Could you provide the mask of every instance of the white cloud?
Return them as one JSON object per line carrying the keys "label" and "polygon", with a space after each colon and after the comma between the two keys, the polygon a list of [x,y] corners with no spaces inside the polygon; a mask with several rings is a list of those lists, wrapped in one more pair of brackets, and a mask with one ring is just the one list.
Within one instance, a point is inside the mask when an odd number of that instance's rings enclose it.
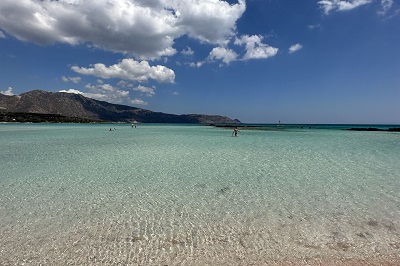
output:
{"label": "white cloud", "polygon": [[62,90],[60,92],[80,94],[86,97],[98,100],[105,101],[112,103],[122,104],[125,103],[130,103],[129,91],[125,91],[113,86],[109,84],[97,84],[93,85],[89,83],[84,87],[90,91],[88,92],[82,92],[78,90],[74,89]]}
{"label": "white cloud", "polygon": [[[176,51],[173,47],[174,41],[181,36],[186,35],[199,41],[221,45],[229,40],[236,33],[236,22],[242,15],[246,8],[245,0],[240,0],[235,4],[230,4],[226,1],[218,0],[201,1],[197,0],[88,0],[60,0],[56,1],[48,0],[0,0],[0,23],[2,30],[22,41],[32,42],[43,45],[51,45],[57,43],[66,43],[72,45],[87,44],[107,50],[131,54],[140,59],[146,60],[175,55]],[[14,19],[18,17],[18,24]]]}
{"label": "white cloud", "polygon": [[[79,94],[85,97],[102,101],[110,101],[111,103],[109,95],[104,94],[100,93],[88,93],[82,92],[78,90],[74,89],[70,89],[66,90],[60,90],[59,92],[69,93],[74,94]],[[114,102],[117,103],[121,103],[119,102]]]}
{"label": "white cloud", "polygon": [[174,83],[175,75],[174,71],[164,66],[159,65],[155,66],[150,66],[147,61],[136,61],[132,59],[123,59],[120,63],[109,66],[108,67],[101,63],[96,63],[93,67],[89,68],[85,68],[76,66],[71,67],[72,70],[78,73],[86,75],[92,75],[98,77],[105,78],[103,79],[117,78],[125,80],[134,81],[144,82],[150,79],[155,80],[160,83]]}
{"label": "white cloud", "polygon": [[[119,86],[125,88],[133,88],[134,86],[133,84],[124,80],[120,80],[117,84]],[[98,83],[100,83],[99,81]]]}
{"label": "white cloud", "polygon": [[394,1],[392,0],[381,0],[381,10],[378,11],[378,14],[381,15],[386,15],[386,13],[390,10],[393,5]]}
{"label": "white cloud", "polygon": [[171,94],[176,96],[179,95],[179,92],[175,91]]}
{"label": "white cloud", "polygon": [[210,52],[209,57],[211,60],[215,59],[222,60],[225,64],[229,64],[231,62],[236,60],[238,56],[233,50],[224,48],[225,47],[216,47]]}
{"label": "white cloud", "polygon": [[204,62],[205,61],[200,61],[196,63],[194,62],[192,62],[188,65],[191,67],[195,67],[199,68],[203,66]]}
{"label": "white cloud", "polygon": [[69,89],[67,90],[60,90],[59,92],[69,93],[74,94],[79,94],[83,95],[86,94],[78,90],[74,89]]}
{"label": "white cloud", "polygon": [[[109,84],[100,83],[94,84],[89,83],[84,87],[90,91],[88,92],[83,92],[75,89],[61,90],[60,92],[79,94],[85,97],[108,102],[113,103],[120,104],[148,105],[148,103],[139,98],[131,99],[129,95],[129,91],[122,90]],[[138,87],[133,88],[134,91],[138,91],[145,94],[146,97],[151,97],[156,94],[154,88],[151,88],[139,85]]]}
{"label": "white cloud", "polygon": [[6,37],[3,31],[0,30],[0,38],[6,38]]}
{"label": "white cloud", "polygon": [[235,35],[236,26],[236,22],[243,14],[246,8],[245,0],[239,0],[237,4],[230,5],[227,1],[213,0],[202,1],[194,0],[174,0],[170,1],[164,1],[169,3],[172,2],[173,9],[176,9],[177,24],[181,26],[187,34],[191,37],[199,40],[205,42],[217,44],[226,44],[229,38]]}
{"label": "white cloud", "polygon": [[190,56],[194,54],[194,51],[189,47],[188,46],[186,50],[182,50],[181,53],[181,54],[185,55]]}
{"label": "white cloud", "polygon": [[293,53],[298,51],[302,49],[303,47],[301,44],[297,43],[298,44],[291,45],[289,48],[289,53]]}
{"label": "white cloud", "polygon": [[105,84],[101,83],[101,84],[92,85],[89,83],[84,87],[91,90],[92,91],[113,92],[117,92],[121,94],[126,94],[129,92],[125,91],[121,91],[117,88],[109,84]]}
{"label": "white cloud", "polygon": [[148,103],[140,99],[137,98],[131,101],[131,103],[135,105],[144,105],[144,106],[148,104]]}
{"label": "white cloud", "polygon": [[256,59],[262,59],[271,57],[276,55],[278,51],[278,48],[276,48],[272,47],[267,44],[262,43],[263,37],[258,35],[254,35],[250,36],[248,35],[244,35],[240,37],[242,38],[238,38],[234,41],[236,45],[245,45],[246,49],[246,53],[243,57],[243,60]]}
{"label": "white cloud", "polygon": [[81,79],[80,77],[68,77],[62,76],[62,81],[67,82],[72,82],[77,84],[78,83],[82,80]]}
{"label": "white cloud", "polygon": [[321,24],[317,24],[313,25],[309,25],[308,28],[308,29],[312,30],[319,29],[321,28]]}
{"label": "white cloud", "polygon": [[10,87],[8,87],[7,90],[3,91],[0,91],[0,95],[1,94],[9,96],[14,96],[15,94],[13,93],[13,89]]}
{"label": "white cloud", "polygon": [[320,0],[322,1],[318,1],[318,3],[321,7],[326,15],[333,11],[344,11],[351,10],[372,2],[372,0],[351,0],[347,1],[339,0]]}
{"label": "white cloud", "polygon": [[153,97],[151,96],[155,95],[155,91],[154,88],[147,87],[140,85],[137,87],[132,89],[135,91],[138,91],[145,94],[148,97]]}

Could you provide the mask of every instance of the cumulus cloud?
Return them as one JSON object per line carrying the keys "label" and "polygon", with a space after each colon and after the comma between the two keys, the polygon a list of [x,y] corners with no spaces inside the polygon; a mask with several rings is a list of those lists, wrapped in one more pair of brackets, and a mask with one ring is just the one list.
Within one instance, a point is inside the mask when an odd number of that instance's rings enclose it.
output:
{"label": "cumulus cloud", "polygon": [[234,41],[236,45],[245,45],[246,49],[246,53],[243,57],[243,60],[256,59],[262,59],[271,57],[276,55],[278,51],[278,48],[275,48],[268,45],[269,44],[262,43],[263,37],[258,35],[254,35],[250,36],[248,35],[244,35],[240,37],[242,38],[238,38]]}
{"label": "cumulus cloud", "polygon": [[378,14],[381,15],[386,15],[386,13],[390,10],[393,5],[394,1],[392,0],[381,0],[381,10],[378,11]]}
{"label": "cumulus cloud", "polygon": [[81,80],[81,78],[79,77],[68,77],[62,76],[62,81],[67,82],[79,83]]}
{"label": "cumulus cloud", "polygon": [[[146,60],[175,55],[176,51],[173,47],[174,41],[181,36],[186,35],[202,42],[221,45],[235,35],[237,21],[242,15],[246,8],[245,0],[239,0],[234,4],[219,0],[200,1],[196,0],[86,0],[17,0],[0,0],[0,21],[1,29],[20,40],[43,45],[49,45],[57,43],[63,43],[74,45],[89,43],[96,47],[115,52],[129,53],[142,60]],[[18,24],[14,19],[18,17]]]}
{"label": "cumulus cloud", "polygon": [[141,99],[135,98],[137,99],[131,100],[131,102],[132,104],[137,105],[144,105],[144,106],[148,104],[148,103],[144,101]]}
{"label": "cumulus cloud", "polygon": [[[124,80],[120,80],[117,84],[119,86],[125,88],[133,88],[134,86],[133,84],[129,82]],[[105,83],[101,80],[97,80],[98,83]]]}
{"label": "cumulus cloud", "polygon": [[151,96],[155,95],[155,89],[153,88],[148,87],[140,85],[137,87],[132,89],[135,91],[141,92],[142,93],[148,97],[153,97]]}
{"label": "cumulus cloud", "polygon": [[371,0],[351,0],[347,1],[339,0],[320,0],[322,1],[318,1],[318,3],[323,11],[327,15],[333,11],[344,11],[351,10],[370,3],[373,1]]}
{"label": "cumulus cloud", "polygon": [[309,24],[308,29],[312,30],[319,29],[322,27],[321,24],[313,24],[315,25],[310,25]]}
{"label": "cumulus cloud", "polygon": [[83,95],[86,94],[78,90],[74,89],[69,89],[67,90],[60,90],[59,92],[69,93],[74,94],[79,94]]}
{"label": "cumulus cloud", "polygon": [[237,4],[230,5],[227,1],[213,0],[204,1],[192,0],[174,0],[167,3],[172,2],[172,6],[177,17],[177,25],[181,26],[187,34],[191,37],[199,40],[205,42],[217,44],[226,44],[229,37],[235,36],[236,22],[243,14],[246,8],[245,0],[239,0]]}
{"label": "cumulus cloud", "polygon": [[79,94],[84,96],[90,98],[103,101],[120,104],[125,103],[129,103],[130,99],[129,95],[129,91],[122,90],[109,84],[104,83],[100,83],[94,84],[89,83],[85,85],[85,88],[89,90],[89,92],[83,92],[76,89],[60,90],[60,92]]}
{"label": "cumulus cloud", "polygon": [[1,94],[9,96],[14,96],[15,94],[13,93],[13,89],[10,87],[8,87],[7,90],[3,91],[0,91],[0,95]]}
{"label": "cumulus cloud", "polygon": [[84,87],[86,88],[92,90],[90,91],[113,92],[122,92],[122,94],[126,95],[129,93],[126,91],[121,91],[117,88],[109,84],[99,83],[95,85],[93,85],[90,83],[89,83]]}
{"label": "cumulus cloud", "polygon": [[289,48],[289,53],[293,53],[298,51],[302,49],[303,47],[301,44],[297,43],[298,44],[291,45]]}
{"label": "cumulus cloud", "polygon": [[222,60],[225,64],[229,64],[231,62],[236,60],[238,56],[233,50],[222,47],[216,47],[210,52],[209,57],[211,60],[215,59]]}
{"label": "cumulus cloud", "polygon": [[194,54],[194,51],[189,47],[188,46],[186,50],[182,50],[181,53],[182,54],[188,56],[190,56]]}
{"label": "cumulus cloud", "polygon": [[205,61],[198,61],[200,62],[195,62],[197,63],[193,62],[189,63],[190,68],[191,67],[195,67],[199,68],[203,66],[204,62]]}
{"label": "cumulus cloud", "polygon": [[94,64],[92,67],[87,68],[75,66],[71,67],[72,70],[78,73],[86,75],[90,75],[106,79],[114,78],[118,78],[124,80],[143,82],[147,81],[151,79],[155,80],[160,83],[174,83],[175,75],[174,71],[164,66],[159,65],[155,66],[150,66],[147,61],[136,61],[132,59],[123,59],[120,63],[109,66],[107,66],[101,63]]}
{"label": "cumulus cloud", "polygon": [[[104,101],[108,101],[112,102],[113,97],[109,97],[109,95],[100,93],[94,93],[88,92],[90,93],[84,92],[82,92],[78,90],[74,89],[70,89],[66,90],[61,90],[58,92],[70,93],[75,94],[79,94],[85,97],[98,100]],[[121,103],[118,101],[114,103]]]}

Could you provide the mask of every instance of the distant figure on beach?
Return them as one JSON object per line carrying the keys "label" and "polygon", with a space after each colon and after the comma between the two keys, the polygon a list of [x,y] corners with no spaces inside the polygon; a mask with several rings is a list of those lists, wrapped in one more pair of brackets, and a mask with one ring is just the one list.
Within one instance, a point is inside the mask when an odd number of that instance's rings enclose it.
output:
{"label": "distant figure on beach", "polygon": [[109,131],[113,131],[111,127],[109,130]]}
{"label": "distant figure on beach", "polygon": [[239,131],[237,127],[235,127],[232,134],[233,135],[236,137],[237,137],[238,131]]}

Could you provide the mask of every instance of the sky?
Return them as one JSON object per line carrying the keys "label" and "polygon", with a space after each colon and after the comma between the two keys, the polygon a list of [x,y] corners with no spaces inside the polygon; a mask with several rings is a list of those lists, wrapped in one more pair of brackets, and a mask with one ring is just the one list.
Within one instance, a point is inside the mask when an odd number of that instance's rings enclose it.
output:
{"label": "sky", "polygon": [[280,123],[400,124],[400,2],[396,0],[214,0],[0,0],[0,94],[16,95],[36,89],[54,92],[78,93],[94,99],[167,113],[223,115],[247,123]]}

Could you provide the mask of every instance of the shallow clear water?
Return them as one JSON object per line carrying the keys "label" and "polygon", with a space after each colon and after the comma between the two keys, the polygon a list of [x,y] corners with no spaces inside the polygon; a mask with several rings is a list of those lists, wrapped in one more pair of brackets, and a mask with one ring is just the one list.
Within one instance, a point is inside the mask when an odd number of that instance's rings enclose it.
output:
{"label": "shallow clear water", "polygon": [[85,265],[236,265],[246,262],[257,263],[310,257],[353,258],[399,257],[400,251],[400,134],[385,132],[356,132],[325,128],[321,129],[255,130],[241,130],[238,137],[232,137],[230,129],[185,125],[155,125],[139,124],[136,129],[126,125],[72,125],[0,124],[0,265],[23,265],[56,264]]}

